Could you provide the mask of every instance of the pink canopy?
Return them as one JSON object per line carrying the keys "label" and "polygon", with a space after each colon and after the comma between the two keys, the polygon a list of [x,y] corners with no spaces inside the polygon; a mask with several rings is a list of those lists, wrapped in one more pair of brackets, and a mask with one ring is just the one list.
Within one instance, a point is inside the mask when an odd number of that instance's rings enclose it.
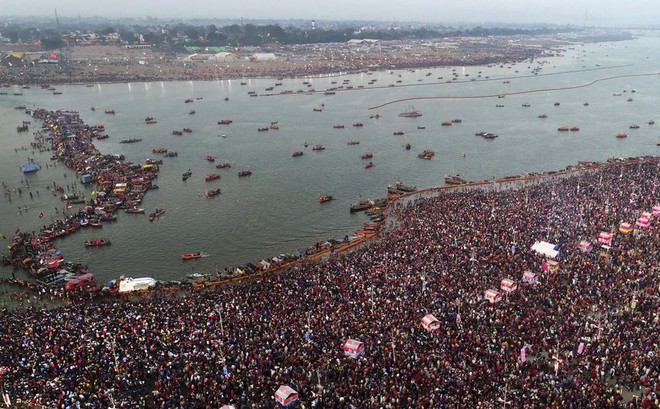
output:
{"label": "pink canopy", "polygon": [[501,300],[502,296],[498,291],[491,289],[487,289],[484,294],[484,298],[488,300],[491,304],[499,302]]}
{"label": "pink canopy", "polygon": [[599,233],[598,240],[599,243],[604,244],[611,246],[612,245],[612,241],[613,233],[603,231]]}
{"label": "pink canopy", "polygon": [[650,222],[649,218],[645,216],[642,216],[636,220],[636,225],[640,227],[645,228],[649,227],[650,223]]}
{"label": "pink canopy", "polygon": [[421,323],[424,328],[428,331],[434,331],[439,329],[440,327],[440,323],[432,314],[428,314],[422,318]]}
{"label": "pink canopy", "polygon": [[349,339],[344,343],[343,348],[345,355],[352,356],[350,357],[356,358],[364,352],[364,343],[357,340]]}
{"label": "pink canopy", "polygon": [[578,245],[579,249],[583,252],[589,252],[593,249],[593,245],[591,242],[584,240],[582,240]]}
{"label": "pink canopy", "polygon": [[517,283],[510,279],[506,278],[505,278],[501,280],[501,282],[500,287],[502,291],[509,293],[514,292],[517,288]]}
{"label": "pink canopy", "polygon": [[652,214],[655,216],[660,215],[660,205],[655,205],[657,206],[653,206],[652,210]]}
{"label": "pink canopy", "polygon": [[274,399],[283,406],[288,406],[292,404],[298,400],[298,392],[286,385],[281,385],[275,393]]}
{"label": "pink canopy", "polygon": [[624,222],[620,224],[619,229],[620,232],[625,234],[630,232],[633,230],[633,226],[629,223]]}
{"label": "pink canopy", "polygon": [[522,280],[524,283],[533,284],[537,284],[538,282],[537,276],[536,274],[531,272],[532,271],[524,271],[523,275]]}

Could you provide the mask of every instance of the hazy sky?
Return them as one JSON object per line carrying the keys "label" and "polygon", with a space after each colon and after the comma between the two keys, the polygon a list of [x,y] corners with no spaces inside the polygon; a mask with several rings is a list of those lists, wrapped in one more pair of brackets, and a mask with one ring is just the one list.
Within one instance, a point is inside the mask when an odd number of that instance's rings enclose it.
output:
{"label": "hazy sky", "polygon": [[467,22],[477,23],[486,22],[583,24],[586,10],[588,10],[587,25],[660,25],[660,0],[278,0],[188,0],[0,0],[0,15],[53,15],[56,7],[60,16],[80,17],[99,16],[120,17],[140,17],[149,15],[157,17],[190,17],[272,19],[316,19],[318,23],[324,20],[348,20],[353,19],[406,22],[415,21],[448,23]]}

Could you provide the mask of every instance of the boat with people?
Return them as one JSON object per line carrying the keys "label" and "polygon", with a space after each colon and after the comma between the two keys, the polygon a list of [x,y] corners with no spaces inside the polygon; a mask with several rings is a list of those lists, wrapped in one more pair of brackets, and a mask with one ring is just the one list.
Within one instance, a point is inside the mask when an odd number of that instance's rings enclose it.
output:
{"label": "boat with people", "polygon": [[162,209],[156,208],[154,212],[150,213],[148,217],[149,221],[153,221],[155,219],[159,217],[165,213],[165,209]]}
{"label": "boat with people", "polygon": [[394,186],[397,190],[408,193],[411,192],[413,192],[417,190],[417,188],[418,187],[414,186],[407,185],[399,181],[397,181]]}
{"label": "boat with people", "polygon": [[424,126],[417,126],[418,131],[419,130],[423,130],[427,128]]}
{"label": "boat with people", "polygon": [[337,129],[343,129],[346,127],[342,124],[336,124],[332,126],[334,127],[332,128]]}
{"label": "boat with people", "polygon": [[211,155],[207,155],[206,158],[206,160],[210,162],[214,162],[215,161],[215,157]]}
{"label": "boat with people", "polygon": [[192,129],[190,128],[183,128],[183,130],[182,131],[186,133],[192,133]]}
{"label": "boat with people", "polygon": [[197,252],[193,253],[187,253],[181,254],[180,258],[184,261],[201,258],[202,256],[201,252]]}
{"label": "boat with people", "polygon": [[203,283],[208,281],[211,280],[211,275],[209,274],[193,273],[186,275],[186,281],[190,282],[191,283]]}
{"label": "boat with people", "polygon": [[184,103],[192,103],[193,101],[193,99],[189,98],[185,100]]}
{"label": "boat with people", "polygon": [[362,200],[357,203],[352,203],[349,209],[351,213],[360,211],[364,211],[368,209],[373,206],[374,202],[372,200],[367,199],[363,200]]}
{"label": "boat with people", "polygon": [[178,153],[176,152],[168,152],[164,154],[166,155],[164,156],[169,157],[178,157]]}
{"label": "boat with people", "polygon": [[325,203],[334,199],[335,198],[331,195],[323,195],[325,196],[320,196],[319,201],[321,203]]}
{"label": "boat with people", "polygon": [[260,127],[256,130],[258,130],[258,132],[264,132],[269,130],[269,128],[267,127]]}
{"label": "boat with people", "polygon": [[120,141],[119,143],[126,144],[141,142],[143,140],[140,138],[128,138],[130,139],[125,139]]}
{"label": "boat with people", "polygon": [[623,133],[618,133],[616,136],[617,138],[622,139],[627,138],[627,134]]}
{"label": "boat with people", "polygon": [[452,126],[452,122],[449,121],[445,121],[440,124],[443,126]]}
{"label": "boat with people", "polygon": [[125,209],[125,212],[131,214],[141,214],[145,212],[143,208],[133,207]]}
{"label": "boat with people", "polygon": [[322,108],[313,108],[313,111],[316,112],[322,112]]}
{"label": "boat with people", "polygon": [[523,107],[531,107],[531,104],[527,103],[523,103],[522,106]]}
{"label": "boat with people", "polygon": [[323,145],[317,144],[319,145],[314,145],[312,148],[312,150],[316,151],[320,151],[325,150],[325,146]]}
{"label": "boat with people", "polygon": [[361,143],[358,141],[350,141],[346,143],[349,145],[358,145]]}
{"label": "boat with people", "polygon": [[537,116],[539,119],[543,119],[548,118],[547,114],[541,114]]}
{"label": "boat with people", "polygon": [[655,123],[656,122],[652,119],[648,121],[647,124],[650,125],[654,125]]}
{"label": "boat with people", "polygon": [[639,129],[640,127],[640,125],[635,124],[631,124],[629,127],[629,129]]}
{"label": "boat with people", "polygon": [[253,174],[252,173],[251,169],[246,169],[239,171],[238,174],[239,177],[249,176]]}
{"label": "boat with people", "polygon": [[224,163],[220,163],[215,166],[218,169],[224,169],[231,168],[231,163],[225,162]]}
{"label": "boat with people", "polygon": [[173,130],[172,133],[172,135],[178,136],[182,136],[183,134],[183,132],[179,130]]}
{"label": "boat with people", "polygon": [[150,165],[154,165],[163,164],[163,160],[161,159],[152,159],[148,158],[145,160],[145,164]]}
{"label": "boat with people", "polygon": [[369,162],[363,166],[367,169],[370,168],[374,166],[373,162],[369,161],[371,162]]}
{"label": "boat with people", "polygon": [[205,196],[208,198],[215,196],[221,193],[221,189],[219,188],[215,189],[212,189],[208,191],[205,192]]}
{"label": "boat with people", "polygon": [[399,117],[412,118],[418,117],[422,116],[422,113],[418,110],[415,109],[414,106],[410,106],[407,110],[398,114]]}
{"label": "boat with people", "polygon": [[220,178],[219,174],[213,173],[205,176],[205,181],[209,182]]}
{"label": "boat with people", "polygon": [[485,134],[481,135],[484,139],[494,139],[498,137],[498,135],[491,132],[486,132]]}
{"label": "boat with people", "polygon": [[295,151],[294,153],[293,151],[292,157],[299,157],[304,155],[303,151]]}
{"label": "boat with people", "polygon": [[216,123],[219,125],[228,125],[232,123],[233,121],[229,119],[223,119],[219,121]]}
{"label": "boat with people", "polygon": [[361,155],[361,159],[368,159],[373,158],[373,153],[369,152],[367,153],[365,153]]}
{"label": "boat with people", "polygon": [[151,120],[144,122],[148,125],[151,124],[155,124],[158,122],[155,120]]}
{"label": "boat with people", "polygon": [[401,136],[405,134],[405,132],[401,130],[393,132],[393,135],[397,136]]}
{"label": "boat with people", "polygon": [[106,113],[104,114],[109,114],[114,115],[116,113],[114,109],[111,109],[103,111]]}
{"label": "boat with people", "polygon": [[362,127],[363,125],[363,123],[361,122],[355,122],[357,123],[353,123],[353,127]]}
{"label": "boat with people", "polygon": [[580,129],[579,127],[575,126],[574,126],[570,128],[570,131],[575,132],[575,131],[579,131]]}
{"label": "boat with people", "polygon": [[435,154],[436,153],[432,150],[425,150],[417,156],[420,157],[418,158],[429,160],[433,158]]}
{"label": "boat with people", "polygon": [[189,110],[189,115],[193,115],[197,112],[195,110],[191,110],[190,112]]}
{"label": "boat with people", "polygon": [[98,247],[112,244],[110,240],[102,239],[90,239],[92,240],[85,241],[84,244],[85,247]]}
{"label": "boat with people", "polygon": [[192,174],[191,170],[187,170],[189,171],[183,173],[182,176],[182,180],[185,181],[189,178]]}
{"label": "boat with people", "polygon": [[168,151],[168,149],[164,147],[155,147],[157,148],[153,148],[152,151],[154,153],[167,153]]}

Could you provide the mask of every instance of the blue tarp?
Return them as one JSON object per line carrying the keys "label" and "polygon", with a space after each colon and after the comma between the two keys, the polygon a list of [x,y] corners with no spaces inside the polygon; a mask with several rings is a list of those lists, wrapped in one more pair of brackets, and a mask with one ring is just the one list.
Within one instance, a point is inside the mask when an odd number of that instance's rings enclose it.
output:
{"label": "blue tarp", "polygon": [[38,166],[32,163],[28,163],[21,166],[21,170],[25,173],[30,173],[39,170]]}

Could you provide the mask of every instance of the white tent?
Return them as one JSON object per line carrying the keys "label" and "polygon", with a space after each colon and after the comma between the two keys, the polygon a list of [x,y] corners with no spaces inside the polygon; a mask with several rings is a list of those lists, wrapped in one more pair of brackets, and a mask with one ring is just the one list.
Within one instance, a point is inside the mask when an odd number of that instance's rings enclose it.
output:
{"label": "white tent", "polygon": [[560,252],[555,249],[557,245],[542,241],[538,241],[530,248],[540,254],[541,254],[551,258],[555,258]]}

